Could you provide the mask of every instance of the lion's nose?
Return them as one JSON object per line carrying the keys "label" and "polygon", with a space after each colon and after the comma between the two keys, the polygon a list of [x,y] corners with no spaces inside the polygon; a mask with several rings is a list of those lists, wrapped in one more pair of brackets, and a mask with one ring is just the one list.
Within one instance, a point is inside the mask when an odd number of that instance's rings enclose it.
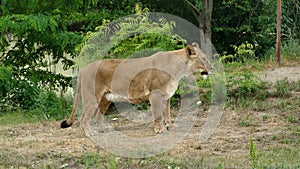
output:
{"label": "lion's nose", "polygon": [[202,75],[208,75],[209,73],[205,71],[206,72],[202,71],[201,74]]}
{"label": "lion's nose", "polygon": [[212,71],[207,71],[209,72],[205,71],[201,71],[203,72],[200,72],[202,76],[203,79],[206,79],[208,76],[213,74]]}
{"label": "lion's nose", "polygon": [[202,76],[203,79],[206,79],[208,76],[208,72],[204,71],[200,72]]}

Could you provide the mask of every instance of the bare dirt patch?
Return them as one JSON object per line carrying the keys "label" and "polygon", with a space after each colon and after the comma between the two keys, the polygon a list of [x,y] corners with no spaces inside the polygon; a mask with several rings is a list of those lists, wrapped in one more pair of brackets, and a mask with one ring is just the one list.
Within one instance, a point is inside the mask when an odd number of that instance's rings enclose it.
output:
{"label": "bare dirt patch", "polygon": [[[300,146],[300,142],[299,135],[300,131],[296,130],[297,134],[292,128],[299,127],[299,121],[295,123],[291,123],[282,115],[284,112],[278,113],[279,110],[271,109],[267,111],[259,111],[247,110],[239,111],[225,110],[218,127],[210,138],[204,142],[200,142],[199,138],[202,127],[206,119],[207,111],[200,112],[197,116],[197,120],[188,134],[179,144],[163,154],[159,155],[159,158],[169,158],[183,160],[187,159],[201,161],[210,167],[216,167],[221,163],[224,168],[251,168],[249,156],[249,138],[251,134],[259,150],[263,152],[268,152],[277,147],[292,148]],[[83,132],[78,126],[74,126],[68,129],[60,129],[60,122],[52,121],[48,122],[29,124],[22,124],[14,126],[0,126],[0,167],[9,168],[9,166],[30,168],[41,168],[49,166],[53,168],[75,168],[84,166],[80,160],[84,154],[91,154],[96,153],[103,154],[103,158],[106,159],[109,152],[105,151],[98,145],[85,136]],[[133,137],[146,137],[153,136],[152,124],[147,124],[143,125],[131,123],[123,117],[119,115],[118,119],[107,119],[113,126],[119,130],[123,130]],[[279,79],[286,77],[290,80],[295,81],[300,80],[300,65],[293,67],[284,67],[273,70],[267,70],[262,75],[263,80],[274,82]],[[159,166],[151,164],[154,169]],[[178,112],[172,111],[175,115]],[[298,155],[300,160],[300,153]],[[299,112],[294,113],[299,114]]]}
{"label": "bare dirt patch", "polygon": [[[262,115],[258,112],[247,112],[242,115],[236,112],[228,110],[224,112],[220,123],[214,134],[206,141],[202,143],[199,140],[201,128],[205,120],[205,114],[201,114],[188,135],[181,143],[163,154],[176,159],[186,159],[184,158],[200,159],[204,157],[207,162],[213,166],[218,162],[228,162],[227,167],[243,167],[250,166],[249,155],[249,137],[252,133],[254,140],[260,149],[267,149],[275,145],[281,144],[285,146],[298,146],[294,144],[289,145],[282,143],[278,139],[272,140],[272,138],[281,136],[291,132],[288,128],[290,124],[280,117],[276,116],[276,113],[269,115],[271,120],[265,121],[262,120]],[[109,153],[103,150],[96,144],[84,135],[83,131],[78,127],[74,127],[67,129],[59,129],[59,122],[45,122],[47,123],[29,124],[24,124],[13,126],[1,127],[0,131],[1,153],[8,153],[11,155],[9,159],[0,159],[0,166],[7,164],[23,166],[27,167],[34,166],[43,166],[47,165],[52,166],[67,164],[70,168],[72,165],[67,159],[72,158],[79,159],[83,154],[99,152],[104,155]],[[153,134],[151,125],[141,126],[127,125],[128,131],[126,131],[129,135],[137,137],[146,137]],[[242,118],[246,118],[251,116],[253,123],[251,127],[243,127],[239,124]],[[80,164],[74,164],[74,167],[78,166]]]}
{"label": "bare dirt patch", "polygon": [[296,81],[300,80],[300,66],[295,66],[291,67],[285,67],[275,68],[263,71],[263,73],[259,76],[261,79],[261,80],[269,82],[274,83],[279,80],[286,78],[290,81]]}

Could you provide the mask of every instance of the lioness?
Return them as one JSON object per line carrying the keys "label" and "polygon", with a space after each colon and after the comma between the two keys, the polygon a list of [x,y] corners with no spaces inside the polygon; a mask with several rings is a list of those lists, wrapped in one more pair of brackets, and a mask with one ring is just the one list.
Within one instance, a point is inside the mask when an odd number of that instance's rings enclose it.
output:
{"label": "lioness", "polygon": [[82,97],[83,107],[83,113],[80,120],[80,124],[84,130],[87,136],[93,135],[89,123],[94,114],[95,115],[99,126],[99,130],[104,130],[104,123],[103,121],[104,115],[111,102],[127,102],[135,104],[145,101],[149,101],[151,105],[151,110],[153,115],[154,129],[155,133],[161,133],[167,131],[167,127],[172,125],[170,114],[170,99],[175,92],[178,86],[178,82],[185,76],[191,72],[196,73],[201,73],[204,77],[212,72],[212,67],[206,55],[202,52],[197,43],[193,43],[192,46],[188,45],[183,49],[165,52],[159,52],[148,57],[120,60],[122,59],[114,59],[100,60],[87,65],[80,71],[77,83],[76,96],[72,113],[69,119],[62,122],[61,127],[65,128],[69,127],[73,124],[80,99]]}

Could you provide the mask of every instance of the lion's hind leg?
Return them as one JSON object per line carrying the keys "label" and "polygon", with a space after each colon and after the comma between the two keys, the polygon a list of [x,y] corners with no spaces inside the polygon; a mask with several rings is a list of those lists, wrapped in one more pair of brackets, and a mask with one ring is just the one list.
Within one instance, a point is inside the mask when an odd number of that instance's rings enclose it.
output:
{"label": "lion's hind leg", "polygon": [[82,117],[81,117],[80,121],[80,125],[83,129],[86,135],[88,136],[92,136],[96,134],[96,133],[92,131],[90,124],[91,121],[94,114],[97,113],[98,109],[97,104],[91,101],[86,104],[84,104]]}
{"label": "lion's hind leg", "polygon": [[111,102],[106,99],[104,95],[101,100],[98,108],[99,112],[98,110],[95,115],[95,119],[98,125],[98,128],[99,132],[104,132],[105,130],[110,128],[110,127],[105,125],[104,120],[104,115],[107,110],[109,107],[111,103]]}

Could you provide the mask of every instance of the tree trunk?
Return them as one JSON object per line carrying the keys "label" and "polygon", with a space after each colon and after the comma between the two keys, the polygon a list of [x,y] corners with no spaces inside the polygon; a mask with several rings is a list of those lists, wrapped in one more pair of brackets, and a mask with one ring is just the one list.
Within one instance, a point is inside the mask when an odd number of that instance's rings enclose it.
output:
{"label": "tree trunk", "polygon": [[199,24],[200,34],[200,45],[202,49],[202,50],[206,51],[206,53],[210,55],[212,51],[211,50],[211,27],[212,12],[213,0],[201,0],[202,2],[202,9],[200,10],[196,8],[197,7],[187,0],[186,0],[193,14],[196,18]]}
{"label": "tree trunk", "polygon": [[276,47],[276,57],[277,67],[280,67],[280,59],[281,61],[280,54],[280,50],[281,44],[280,46],[281,36],[281,0],[277,0],[277,35],[276,44],[277,42]]}

